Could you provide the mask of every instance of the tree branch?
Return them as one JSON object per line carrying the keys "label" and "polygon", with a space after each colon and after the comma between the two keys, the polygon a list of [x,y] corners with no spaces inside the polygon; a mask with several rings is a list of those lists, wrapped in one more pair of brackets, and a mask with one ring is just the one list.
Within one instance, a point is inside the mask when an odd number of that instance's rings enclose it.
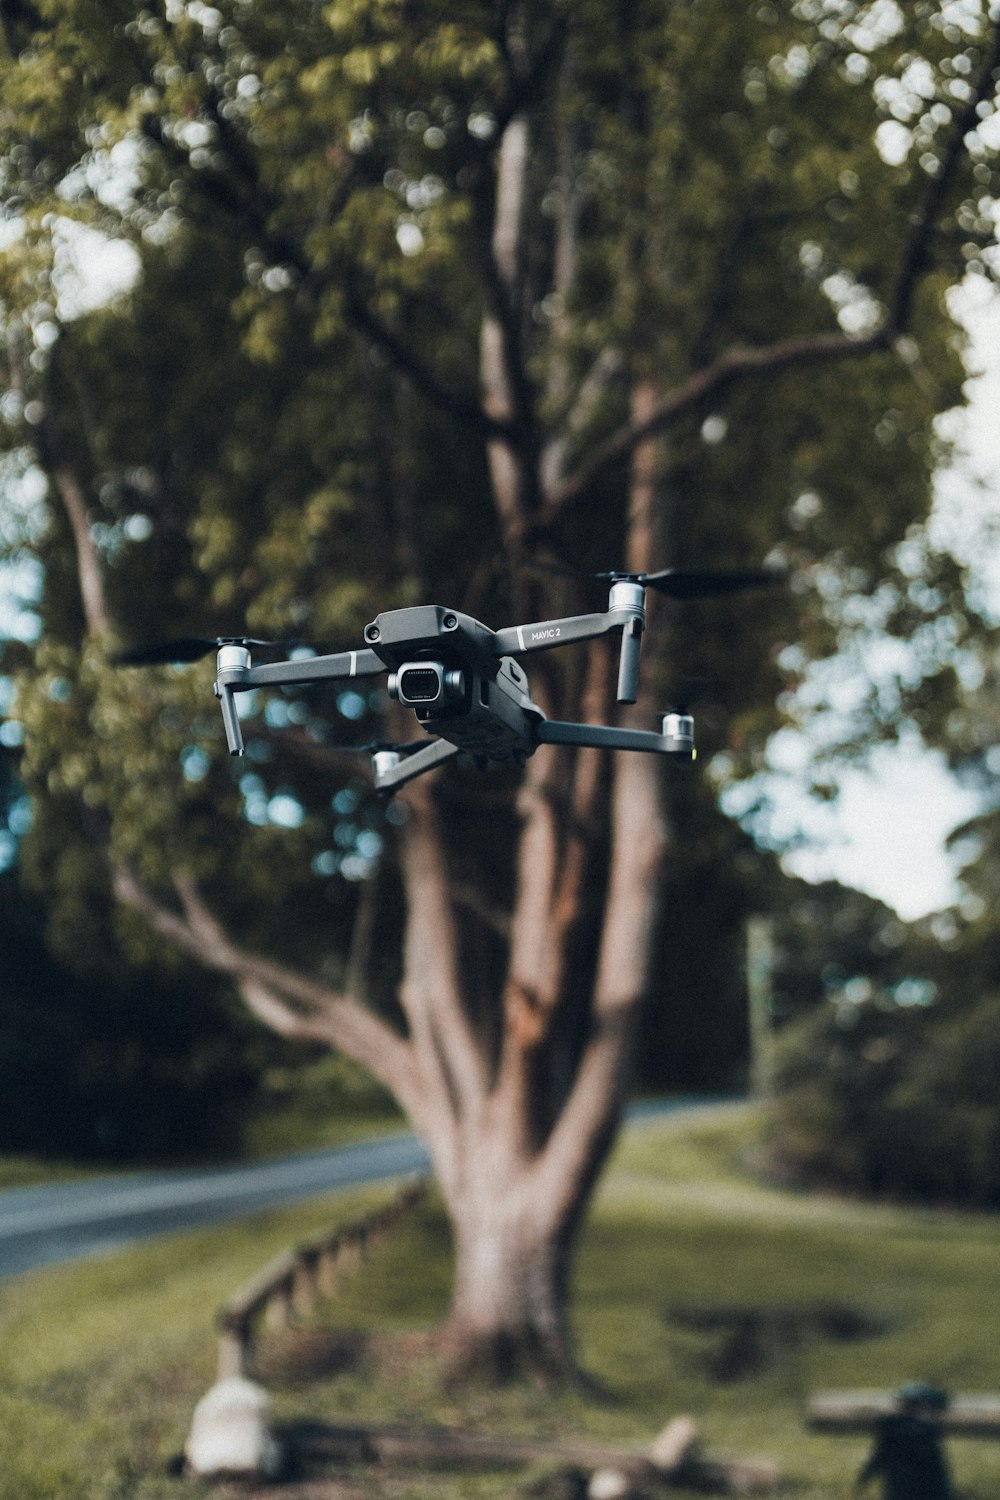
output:
{"label": "tree branch", "polygon": [[[567,1185],[596,1170],[613,1135],[623,1107],[639,1009],[647,987],[653,928],[658,908],[656,895],[669,834],[662,807],[659,769],[653,756],[621,755],[612,760],[611,819],[612,837],[604,917],[593,991],[593,1029],[585,1044],[573,1086],[538,1166],[546,1196],[562,1197],[567,1209],[574,1199]],[[661,511],[659,445],[648,439],[634,452],[626,536],[626,566],[637,571],[648,571],[658,548]],[[638,383],[632,394],[632,422],[641,427],[655,406],[654,386],[649,380]],[[632,721],[648,721],[651,690],[649,674],[631,715]],[[599,681],[591,678],[591,693],[599,692]]]}
{"label": "tree branch", "polygon": [[566,459],[573,442],[584,430],[595,414],[617,375],[621,372],[624,362],[620,351],[612,346],[607,346],[599,352],[579,385],[572,401],[565,413],[554,424],[553,434],[544,445],[541,460],[541,480],[543,493],[548,496],[558,493],[565,474]]}
{"label": "tree branch", "polygon": [[486,927],[498,937],[505,941],[509,941],[511,924],[509,915],[503,910],[484,899],[479,891],[470,886],[463,885],[459,886],[452,885],[452,898],[455,904],[463,908],[478,919]]}
{"label": "tree branch", "polygon": [[535,419],[533,393],[523,357],[520,303],[523,266],[523,221],[530,142],[528,119],[522,114],[515,114],[502,129],[496,163],[496,184],[491,231],[483,246],[483,268],[492,311],[484,320],[481,351],[481,374],[486,412],[516,435],[518,446],[533,456],[539,445]]}
{"label": "tree branch", "polygon": [[663,398],[652,413],[641,422],[629,422],[598,447],[567,480],[547,487],[545,502],[530,524],[529,530],[542,533],[586,493],[609,467],[628,458],[643,441],[660,433],[738,379],[861,357],[881,349],[891,349],[907,330],[917,286],[930,261],[929,250],[939,218],[965,152],[965,136],[980,123],[979,107],[996,92],[995,72],[1000,65],[1000,25],[996,23],[977,85],[962,111],[955,118],[937,170],[929,180],[899,256],[895,286],[886,316],[880,325],[861,337],[832,332],[794,337],[763,346],[736,346],[690,375]]}
{"label": "tree branch", "polygon": [[513,430],[510,422],[492,415],[476,402],[466,400],[456,392],[445,386],[409,345],[405,343],[381,321],[355,286],[349,285],[346,293],[345,310],[353,325],[378,348],[398,371],[406,376],[423,396],[446,414],[479,432],[487,439],[512,442]]}
{"label": "tree branch", "polygon": [[[39,462],[64,510],[72,533],[76,558],[76,569],[82,607],[87,630],[94,635],[102,634],[109,628],[110,622],[99,555],[93,538],[84,488],[69,457],[66,435],[46,393],[41,401],[42,414],[37,426],[37,451]],[[7,343],[11,386],[24,396],[27,391],[27,379],[23,356],[16,330],[8,332]]]}
{"label": "tree branch", "polygon": [[330,1038],[326,1027],[314,1018],[306,1016],[296,1011],[279,999],[275,993],[259,981],[250,979],[237,980],[237,987],[249,1011],[266,1026],[277,1034],[291,1040],[320,1042],[329,1044]]}
{"label": "tree branch", "polygon": [[336,1048],[367,1068],[397,1095],[406,1108],[421,1113],[412,1050],[406,1041],[353,997],[344,996],[284,966],[235,946],[186,873],[174,877],[184,914],[164,905],[125,865],[117,865],[112,873],[116,897],[144,917],[153,930],[204,966],[231,977],[240,986],[250,985],[256,1003],[264,996],[288,1034],[318,1040]]}
{"label": "tree branch", "polygon": [[736,380],[759,374],[775,373],[799,366],[820,364],[861,357],[891,344],[895,332],[883,327],[858,338],[834,332],[790,338],[765,346],[737,346],[689,376],[664,397],[648,417],[627,424],[596,448],[574,473],[549,493],[529,529],[540,532],[551,526],[571,505],[583,497],[608,468],[627,459],[643,441],[659,434]]}
{"label": "tree branch", "polygon": [[57,461],[48,471],[50,479],[67,515],[74,537],[80,593],[87,629],[91,635],[100,636],[110,628],[110,617],[107,607],[100,560],[93,538],[83,489],[72,467],[66,461]]}

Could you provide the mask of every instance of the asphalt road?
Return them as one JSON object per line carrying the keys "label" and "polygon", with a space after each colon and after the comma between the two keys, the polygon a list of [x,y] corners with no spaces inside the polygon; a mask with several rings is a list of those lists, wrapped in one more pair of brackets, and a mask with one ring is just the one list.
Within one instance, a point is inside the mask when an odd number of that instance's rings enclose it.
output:
{"label": "asphalt road", "polygon": [[[411,1134],[401,1134],[271,1161],[218,1168],[148,1172],[0,1191],[0,1277],[7,1277],[48,1264],[107,1253],[157,1235],[179,1232],[329,1193],[348,1186],[379,1181],[428,1169],[427,1152]],[[643,1102],[629,1110],[631,1120],[712,1101],[705,1098]]]}
{"label": "asphalt road", "polygon": [[219,1168],[149,1172],[9,1190],[0,1194],[0,1278],[48,1264],[111,1252],[152,1236],[188,1230],[346,1188],[427,1169],[427,1152],[412,1135],[397,1135],[272,1161]]}

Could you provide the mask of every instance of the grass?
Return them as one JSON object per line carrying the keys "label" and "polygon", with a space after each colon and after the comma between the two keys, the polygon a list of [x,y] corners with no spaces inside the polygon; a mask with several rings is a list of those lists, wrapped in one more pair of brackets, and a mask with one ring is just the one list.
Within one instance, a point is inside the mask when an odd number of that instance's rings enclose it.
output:
{"label": "grass", "polygon": [[[383,1135],[390,1135],[409,1128],[402,1114],[389,1108],[360,1111],[331,1111],[324,1119],[317,1119],[312,1111],[285,1107],[263,1111],[246,1125],[237,1159],[243,1161],[260,1161],[343,1145]],[[218,1164],[221,1158],[213,1152],[181,1162],[137,1159],[120,1162],[50,1159],[27,1154],[0,1155],[0,1191],[147,1170],[167,1170],[176,1165],[190,1169]],[[234,1158],[227,1156],[221,1160],[226,1165]]]}
{"label": "grass", "polygon": [[[644,1443],[680,1410],[693,1413],[712,1451],[774,1456],[796,1500],[846,1500],[867,1446],[864,1439],[821,1437],[803,1432],[802,1397],[813,1388],[886,1386],[921,1377],[957,1390],[1000,1390],[1000,1296],[996,1274],[1000,1219],[862,1203],[778,1191],[752,1182],[739,1165],[756,1127],[750,1111],[729,1109],[699,1117],[645,1122],[626,1131],[602,1184],[581,1246],[573,1294],[582,1361],[612,1393],[602,1402],[573,1393],[550,1398],[526,1388],[445,1390],[424,1336],[445,1308],[449,1275],[448,1227],[433,1199],[388,1239],[311,1326],[263,1345],[260,1369],[280,1416],[455,1423],[488,1431],[587,1435]],[[261,1216],[252,1221],[157,1242],[107,1259],[48,1270],[0,1284],[0,1500],[189,1500],[205,1488],[167,1475],[167,1463],[183,1444],[193,1407],[214,1378],[212,1312],[230,1290],[279,1249],[336,1219],[352,1218],[392,1191],[382,1187]],[[873,1314],[872,1336],[845,1343],[806,1332],[795,1347],[776,1346],[763,1368],[721,1382],[706,1373],[720,1337],[672,1320],[677,1308],[742,1305],[799,1308],[820,1303],[848,1304]],[[344,1476],[342,1494],[397,1500],[497,1500],[522,1493],[523,1475],[412,1475],[363,1469]],[[950,1440],[949,1453],[962,1500],[987,1500],[1000,1484],[1000,1443]]]}
{"label": "grass", "polygon": [[0,1191],[44,1184],[71,1181],[109,1172],[113,1169],[106,1166],[98,1167],[77,1162],[43,1158],[25,1154],[0,1156]]}

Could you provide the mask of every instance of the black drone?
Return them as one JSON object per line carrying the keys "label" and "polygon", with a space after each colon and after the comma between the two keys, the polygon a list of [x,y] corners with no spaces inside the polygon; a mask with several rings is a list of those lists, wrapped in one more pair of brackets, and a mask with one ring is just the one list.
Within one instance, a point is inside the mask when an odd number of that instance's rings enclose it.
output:
{"label": "black drone", "polygon": [[660,732],[549,720],[531,698],[526,675],[513,657],[622,631],[616,701],[626,705],[637,699],[641,639],[645,623],[645,591],[648,586],[679,600],[773,584],[782,576],[772,571],[709,573],[670,569],[655,573],[613,573],[597,575],[610,583],[608,610],[492,630],[464,613],[434,604],[382,612],[364,628],[364,649],[253,666],[250,647],[269,644],[244,637],[206,639],[198,637],[121,655],[119,664],[136,665],[158,660],[192,661],[218,646],[215,693],[220,701],[229,754],[242,755],[244,746],[234,695],[257,688],[370,678],[386,673],[389,697],[411,709],[431,740],[425,744],[372,747],[371,754],[375,789],[387,793],[463,751],[482,761],[523,765],[540,745],[553,744],[650,752],[689,761],[695,757],[693,719],[686,711],[669,711],[662,720]]}

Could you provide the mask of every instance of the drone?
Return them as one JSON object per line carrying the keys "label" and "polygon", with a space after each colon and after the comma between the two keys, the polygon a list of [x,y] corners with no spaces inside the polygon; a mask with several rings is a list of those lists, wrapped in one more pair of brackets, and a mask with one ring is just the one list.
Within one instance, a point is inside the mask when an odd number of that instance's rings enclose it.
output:
{"label": "drone", "polygon": [[645,594],[648,587],[680,600],[773,584],[782,578],[776,571],[710,573],[667,569],[657,573],[618,572],[595,575],[611,584],[607,610],[492,630],[467,614],[440,605],[423,605],[384,611],[363,628],[364,648],[253,666],[250,648],[270,644],[247,637],[188,638],[171,646],[142,649],[117,657],[120,665],[138,665],[153,661],[192,661],[218,647],[214,692],[220,704],[229,754],[242,756],[244,744],[235,695],[258,688],[295,686],[320,682],[352,682],[386,675],[388,697],[411,710],[430,740],[407,745],[375,745],[370,750],[375,790],[387,794],[463,752],[483,765],[492,762],[522,766],[539,747],[546,744],[645,752],[690,762],[695,758],[693,717],[685,710],[675,708],[663,716],[659,731],[550,720],[531,697],[528,680],[516,657],[621,632],[616,701],[623,706],[637,701],[641,642],[645,624]]}

